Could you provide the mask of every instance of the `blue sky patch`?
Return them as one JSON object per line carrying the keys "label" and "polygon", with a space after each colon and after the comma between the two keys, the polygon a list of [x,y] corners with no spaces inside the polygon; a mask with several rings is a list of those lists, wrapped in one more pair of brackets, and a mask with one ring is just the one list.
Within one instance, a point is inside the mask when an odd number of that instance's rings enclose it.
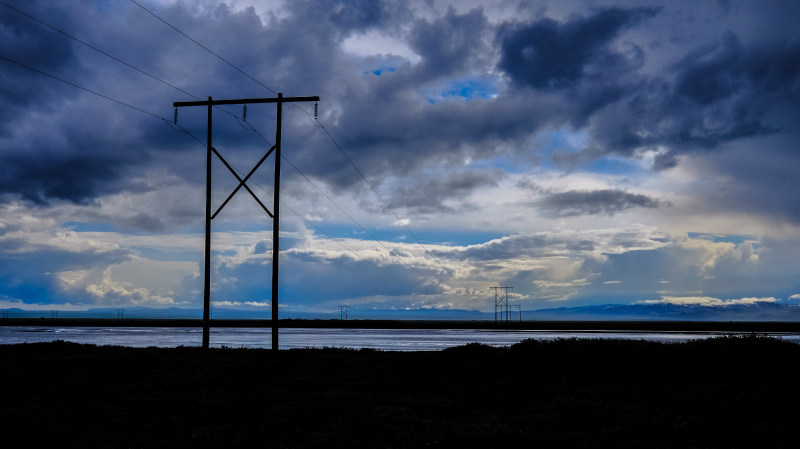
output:
{"label": "blue sky patch", "polygon": [[642,171],[641,166],[635,162],[613,156],[607,156],[593,161],[586,166],[586,171],[594,173],[609,174],[619,175],[632,173]]}
{"label": "blue sky patch", "polygon": [[490,99],[498,93],[494,81],[487,79],[467,79],[453,82],[446,88],[442,92],[442,97],[446,98],[451,97],[462,97],[465,101],[469,101],[474,98],[485,99]]}
{"label": "blue sky patch", "polygon": [[494,80],[485,78],[465,78],[461,79],[453,80],[446,84],[439,84],[422,89],[422,93],[428,103],[433,104],[448,99],[460,99],[467,102],[476,99],[488,100],[494,98],[499,92],[497,84]]}
{"label": "blue sky patch", "polygon": [[116,232],[117,230],[114,226],[109,223],[89,223],[72,221],[62,223],[62,227],[69,229],[76,232]]}
{"label": "blue sky patch", "polygon": [[[495,232],[473,231],[455,231],[424,230],[416,229],[412,224],[408,226],[416,236],[425,244],[469,245],[485,243],[490,240],[499,238],[505,235]],[[322,229],[331,236],[340,239],[353,238],[366,241],[371,241],[379,246],[369,235],[357,227],[345,225],[326,225]],[[369,233],[382,242],[393,242],[416,243],[413,238],[400,226],[387,229],[369,229]],[[316,232],[320,237],[324,237],[321,233]]]}
{"label": "blue sky patch", "polygon": [[688,238],[697,239],[709,240],[715,243],[719,243],[724,242],[739,245],[746,242],[751,242],[754,249],[761,247],[754,237],[749,235],[723,235],[691,232],[690,232],[689,231]]}
{"label": "blue sky patch", "polygon": [[381,68],[369,71],[363,72],[366,74],[372,74],[376,76],[380,76],[384,73],[388,72],[389,73],[394,73],[397,69],[393,67],[389,67],[387,68]]}

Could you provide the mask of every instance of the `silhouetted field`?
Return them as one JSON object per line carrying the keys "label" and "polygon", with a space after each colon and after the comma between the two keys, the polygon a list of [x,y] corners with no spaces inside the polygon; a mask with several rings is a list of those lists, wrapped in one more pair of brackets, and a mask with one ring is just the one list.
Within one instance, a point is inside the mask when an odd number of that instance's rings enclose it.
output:
{"label": "silhouetted field", "polygon": [[436,352],[403,353],[337,349],[288,350],[277,353],[262,349],[133,348],[81,345],[62,342],[0,346],[0,378],[3,388],[0,404],[0,443],[5,447],[29,446],[98,448],[179,447],[294,447],[487,447],[636,447],[748,447],[796,447],[798,434],[796,411],[800,396],[797,374],[800,346],[761,336],[710,339],[678,344],[616,340],[589,340],[525,341],[504,350],[475,344]]}

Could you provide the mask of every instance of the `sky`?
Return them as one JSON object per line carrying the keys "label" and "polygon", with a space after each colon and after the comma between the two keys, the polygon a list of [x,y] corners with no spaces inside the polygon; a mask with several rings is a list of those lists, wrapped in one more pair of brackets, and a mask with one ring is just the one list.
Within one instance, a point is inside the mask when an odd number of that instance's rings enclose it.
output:
{"label": "sky", "polygon": [[[339,307],[494,310],[493,286],[512,286],[510,301],[525,310],[613,303],[732,304],[800,302],[800,27],[800,1],[738,1],[440,1],[74,0],[3,0],[0,13],[0,308],[79,310],[98,307],[203,307],[206,108],[173,108],[174,101],[319,95],[318,117],[311,102],[283,105],[282,138],[279,305],[286,311],[337,312]],[[271,300],[272,220],[243,188],[212,222],[212,307],[247,309],[269,315]],[[212,144],[243,178],[275,142],[275,104],[250,105],[215,108]],[[272,210],[275,160],[272,154],[247,182],[252,191]],[[213,211],[239,183],[215,158],[212,179]]]}

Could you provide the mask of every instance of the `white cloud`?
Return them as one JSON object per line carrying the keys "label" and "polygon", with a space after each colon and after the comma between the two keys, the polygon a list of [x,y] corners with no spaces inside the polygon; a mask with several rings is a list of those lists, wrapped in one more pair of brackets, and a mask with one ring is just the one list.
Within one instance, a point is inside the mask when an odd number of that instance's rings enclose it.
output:
{"label": "white cloud", "polygon": [[[421,59],[406,43],[399,39],[377,30],[371,30],[364,33],[352,35],[342,42],[342,49],[345,51],[361,57],[372,56],[385,56],[394,55],[399,56],[413,64],[418,63]],[[375,67],[375,69],[385,69],[389,67]]]}
{"label": "white cloud", "polygon": [[761,302],[766,302],[773,303],[778,301],[773,297],[762,297],[764,298],[749,297],[725,300],[713,297],[695,296],[676,297],[674,296],[665,296],[658,300],[650,300],[640,301],[637,303],[650,304],[662,304],[685,305],[716,306],[723,306],[747,304],[755,304]]}
{"label": "white cloud", "polygon": [[104,270],[98,281],[94,272],[81,277],[72,277],[72,284],[67,284],[71,289],[81,290],[87,293],[97,301],[103,304],[118,305],[147,306],[157,306],[174,305],[175,301],[172,297],[153,294],[145,287],[136,287],[127,282],[112,279],[112,266]]}
{"label": "white cloud", "polygon": [[541,280],[535,280],[531,282],[538,287],[543,289],[562,288],[570,288],[578,286],[584,286],[588,284],[588,281],[585,279],[576,279],[576,280],[565,282],[556,282]]}

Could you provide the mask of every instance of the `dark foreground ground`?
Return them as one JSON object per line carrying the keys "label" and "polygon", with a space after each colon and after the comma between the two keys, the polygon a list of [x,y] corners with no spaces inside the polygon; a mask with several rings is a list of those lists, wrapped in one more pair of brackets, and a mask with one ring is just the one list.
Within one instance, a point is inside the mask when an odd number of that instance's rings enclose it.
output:
{"label": "dark foreground ground", "polygon": [[409,353],[322,349],[273,352],[254,349],[146,348],[99,347],[66,343],[0,345],[0,446],[7,447],[93,448],[184,447],[302,448],[307,447],[486,447],[554,447],[795,448],[800,437],[798,365],[800,346],[760,337],[738,337],[674,344],[633,341],[594,340],[526,341],[502,350],[474,344],[439,352]]}

